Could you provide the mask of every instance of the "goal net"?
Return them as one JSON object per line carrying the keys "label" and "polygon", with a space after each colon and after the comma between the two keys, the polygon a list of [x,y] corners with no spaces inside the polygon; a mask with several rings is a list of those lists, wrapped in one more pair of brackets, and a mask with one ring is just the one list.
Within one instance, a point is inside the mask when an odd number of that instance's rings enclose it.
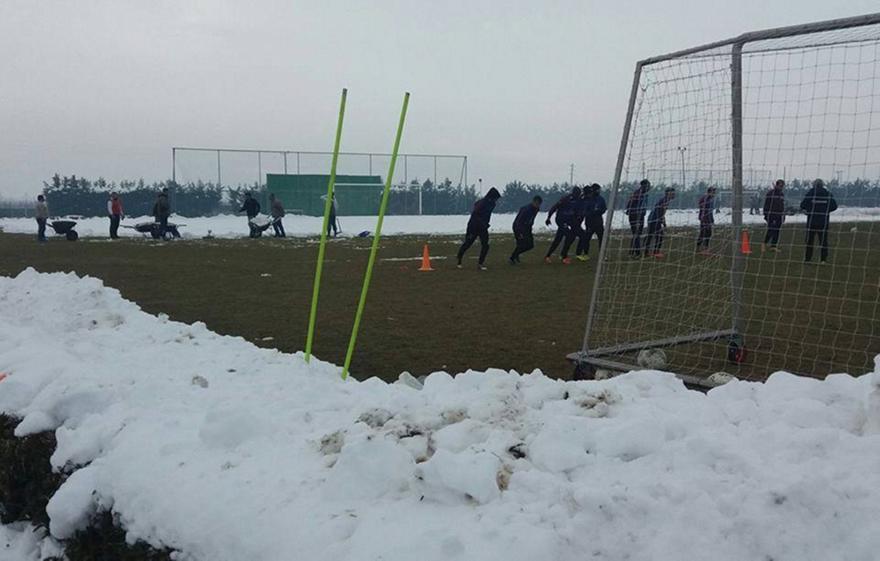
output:
{"label": "goal net", "polygon": [[[778,369],[817,377],[836,372],[862,373],[870,370],[874,356],[880,351],[880,97],[880,14],[746,34],[734,39],[638,62],[607,217],[608,241],[602,249],[591,297],[583,348],[569,357],[582,366],[623,370],[637,365],[662,367],[698,384],[719,370],[744,379],[762,379]],[[649,191],[639,185],[643,179],[650,181]]]}

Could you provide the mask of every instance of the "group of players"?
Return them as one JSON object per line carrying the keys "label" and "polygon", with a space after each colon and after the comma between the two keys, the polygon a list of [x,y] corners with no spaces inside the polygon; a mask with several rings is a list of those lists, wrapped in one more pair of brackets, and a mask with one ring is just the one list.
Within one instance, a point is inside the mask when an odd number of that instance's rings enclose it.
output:
{"label": "group of players", "polygon": [[[571,265],[570,251],[576,240],[575,258],[580,261],[588,261],[591,241],[594,235],[601,247],[604,236],[604,215],[607,209],[606,201],[600,192],[601,188],[598,183],[582,187],[576,186],[549,209],[545,224],[550,226],[555,216],[557,231],[543,260],[549,264],[560,245],[562,263]],[[475,203],[467,227],[465,239],[457,254],[458,268],[462,267],[463,256],[478,238],[481,246],[477,265],[480,270],[486,270],[485,260],[489,250],[489,223],[492,212],[501,196],[494,186],[486,195]],[[534,248],[533,225],[543,202],[541,196],[535,196],[530,203],[520,208],[513,223],[513,233],[517,244],[509,259],[510,265],[518,265],[522,254]]]}
{"label": "group of players", "polygon": [[[545,263],[550,263],[560,243],[562,264],[572,263],[569,251],[577,239],[575,258],[581,261],[588,261],[591,238],[595,235],[600,246],[604,237],[604,215],[608,206],[600,191],[600,184],[594,184],[582,187],[576,186],[549,209],[545,224],[550,226],[554,216],[557,227],[556,234],[544,258]],[[648,212],[648,194],[652,187],[649,180],[643,179],[627,201],[625,208],[632,234],[628,254],[634,259],[645,258],[664,259],[662,249],[666,228],[666,212],[677,194],[675,188],[667,188]],[[806,214],[805,263],[811,263],[816,240],[820,248],[820,263],[826,263],[829,251],[828,233],[830,213],[837,209],[837,203],[820,178],[816,179],[800,203],[800,210]],[[467,227],[465,239],[457,253],[457,266],[461,269],[463,256],[478,238],[481,245],[478,263],[479,270],[486,270],[485,260],[489,250],[489,224],[492,213],[501,195],[493,186],[486,195],[475,203]],[[785,182],[779,179],[765,195],[763,213],[767,226],[762,250],[778,251],[779,235],[787,213],[784,195]],[[530,203],[520,208],[513,223],[513,231],[517,246],[509,258],[510,265],[518,264],[522,254],[534,248],[533,225],[544,201],[537,195]],[[696,241],[696,254],[703,256],[712,256],[709,247],[714,225],[716,187],[710,186],[698,201],[699,232]]]}

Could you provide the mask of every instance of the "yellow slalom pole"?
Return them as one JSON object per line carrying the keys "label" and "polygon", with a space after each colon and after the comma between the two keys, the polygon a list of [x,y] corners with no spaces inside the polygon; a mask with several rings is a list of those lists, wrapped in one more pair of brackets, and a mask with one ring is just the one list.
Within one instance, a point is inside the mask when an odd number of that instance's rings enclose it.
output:
{"label": "yellow slalom pole", "polygon": [[393,147],[389,170],[387,174],[380,206],[378,219],[370,253],[362,290],[358,304],[351,336],[346,355],[341,378],[347,378],[356,343],[359,327],[364,309],[372,273],[378,250],[382,227],[387,206],[400,143],[409,101],[410,93],[405,94],[397,131]]}
{"label": "yellow slalom pole", "polygon": [[341,99],[333,153],[323,218],[323,222],[320,239],[310,312],[305,353],[305,362],[310,361],[316,321],[317,308],[327,235],[330,212],[333,201],[337,165],[347,93],[347,89],[343,89]]}

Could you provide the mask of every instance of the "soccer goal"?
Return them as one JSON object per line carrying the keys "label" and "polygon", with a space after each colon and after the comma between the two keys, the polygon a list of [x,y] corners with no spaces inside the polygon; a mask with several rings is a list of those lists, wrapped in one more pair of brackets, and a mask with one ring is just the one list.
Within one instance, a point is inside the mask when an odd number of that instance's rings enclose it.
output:
{"label": "soccer goal", "polygon": [[[318,151],[257,149],[233,149],[202,147],[172,147],[172,181],[182,185],[201,185],[223,189],[250,189],[261,191],[267,189],[271,176],[277,181],[286,176],[288,181],[309,184],[315,181],[316,189],[322,193],[326,190],[327,174],[331,166],[332,152]],[[399,172],[392,187],[396,192],[399,206],[395,209],[398,214],[435,214],[443,204],[443,194],[438,188],[443,186],[462,188],[468,186],[468,157],[464,155],[403,153],[399,155]],[[377,211],[383,181],[381,175],[390,162],[391,154],[372,152],[344,152],[339,152],[337,191],[347,201],[341,205],[344,213],[374,215]],[[307,212],[314,207],[321,214],[324,206],[313,197],[306,200],[284,200],[285,208]]]}
{"label": "soccer goal", "polygon": [[[762,379],[778,369],[817,377],[840,371],[858,374],[870,371],[874,355],[880,354],[880,72],[880,14],[747,33],[735,38],[644,60],[636,66],[607,215],[608,240],[599,253],[582,349],[568,356],[581,369],[631,370],[637,366],[658,366],[681,375],[687,381],[703,385],[719,370],[744,379]],[[645,198],[632,197],[643,178],[652,185]],[[778,179],[785,183],[768,198]]]}

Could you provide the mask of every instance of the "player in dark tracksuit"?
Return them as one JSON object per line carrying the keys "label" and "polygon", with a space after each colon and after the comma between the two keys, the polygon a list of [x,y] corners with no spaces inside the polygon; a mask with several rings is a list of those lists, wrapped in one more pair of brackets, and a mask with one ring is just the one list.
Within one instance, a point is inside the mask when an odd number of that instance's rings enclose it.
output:
{"label": "player in dark tracksuit", "polygon": [[767,223],[767,229],[762,249],[763,250],[769,245],[770,251],[778,251],[778,246],[780,231],[785,219],[785,202],[783,189],[786,183],[780,178],[775,183],[773,188],[766,193],[763,208],[763,215],[764,219]]}
{"label": "player in dark tracksuit", "polygon": [[671,201],[675,198],[676,192],[674,188],[667,188],[664,192],[664,196],[656,203],[648,217],[648,230],[645,241],[645,257],[654,257],[659,259],[665,257],[660,250],[664,239],[666,225],[665,216],[666,211]]}
{"label": "player in dark tracksuit", "polygon": [[501,196],[496,188],[492,187],[484,197],[475,202],[467,227],[465,239],[457,254],[458,268],[462,268],[462,259],[465,253],[471,246],[478,237],[481,245],[478,263],[478,269],[485,270],[484,262],[489,250],[489,237],[488,232],[492,212]]}
{"label": "player in dark tracksuit", "polygon": [[835,211],[838,207],[833,195],[825,188],[823,179],[816,179],[813,183],[813,187],[807,192],[799,207],[807,214],[805,261],[807,263],[811,262],[813,251],[814,240],[818,237],[820,248],[820,258],[822,264],[826,264],[829,250],[828,235],[830,213]]}
{"label": "player in dark tracksuit", "polygon": [[628,217],[632,234],[632,238],[630,248],[630,255],[634,258],[639,258],[641,254],[641,238],[645,223],[645,216],[647,212],[647,193],[651,188],[651,184],[647,179],[643,179],[627,201],[625,213]]}
{"label": "player in dark tracksuit", "polygon": [[577,217],[578,212],[581,199],[581,189],[578,187],[573,187],[571,193],[563,196],[549,211],[545,224],[549,226],[554,213],[556,215],[557,233],[545,257],[545,263],[550,263],[552,254],[564,239],[564,243],[561,256],[564,264],[570,264],[571,260],[568,256],[568,251],[575,238],[573,224]]}
{"label": "player in dark tracksuit", "polygon": [[582,261],[587,261],[590,248],[590,243],[591,239],[595,234],[600,248],[602,244],[604,235],[604,220],[603,216],[607,210],[607,205],[604,198],[600,193],[601,187],[599,184],[595,183],[585,189],[584,196],[584,211],[585,219],[584,232],[580,239],[577,251],[577,258]]}
{"label": "player in dark tracksuit", "polygon": [[530,204],[525,205],[520,208],[516,217],[513,223],[513,231],[516,242],[516,247],[508,261],[513,265],[520,263],[520,255],[530,250],[534,247],[534,242],[532,230],[534,221],[540,210],[542,199],[540,196],[535,196]]}
{"label": "player in dark tracksuit", "polygon": [[714,200],[716,193],[716,188],[713,186],[708,188],[706,193],[700,197],[698,202],[699,235],[697,241],[697,252],[701,255],[709,255],[709,245],[712,234],[712,230],[714,222]]}

